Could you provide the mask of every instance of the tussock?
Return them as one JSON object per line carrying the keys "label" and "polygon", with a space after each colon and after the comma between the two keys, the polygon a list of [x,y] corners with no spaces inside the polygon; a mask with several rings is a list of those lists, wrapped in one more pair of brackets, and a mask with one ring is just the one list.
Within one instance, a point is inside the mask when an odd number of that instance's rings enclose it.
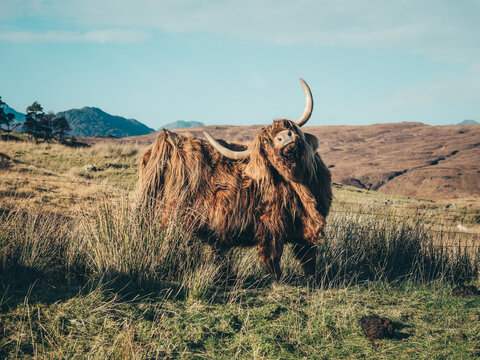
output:
{"label": "tussock", "polygon": [[[234,248],[223,258],[216,255],[211,248],[194,237],[192,228],[186,227],[181,211],[163,227],[154,215],[140,210],[126,200],[119,203],[103,198],[94,212],[79,212],[75,219],[40,210],[30,212],[20,207],[0,214],[0,258],[3,277],[7,280],[23,275],[47,274],[56,278],[81,277],[90,279],[121,280],[142,287],[170,287],[174,294],[196,298],[210,298],[226,291],[228,299],[235,299],[247,288],[261,286],[268,280],[253,251]],[[312,284],[322,288],[345,287],[370,281],[429,283],[436,282],[452,283],[476,279],[478,275],[479,253],[438,243],[433,232],[420,223],[400,221],[394,217],[371,218],[346,214],[331,214],[325,242],[319,246],[317,261],[319,265]],[[285,271],[282,281],[293,284],[304,282],[292,251],[288,247],[282,263]]]}

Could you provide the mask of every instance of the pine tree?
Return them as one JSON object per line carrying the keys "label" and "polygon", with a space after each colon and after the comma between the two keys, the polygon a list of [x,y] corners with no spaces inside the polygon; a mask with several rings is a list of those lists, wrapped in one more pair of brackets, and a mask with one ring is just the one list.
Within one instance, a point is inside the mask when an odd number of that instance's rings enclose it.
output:
{"label": "pine tree", "polygon": [[42,137],[42,127],[41,120],[45,115],[42,107],[36,100],[33,104],[27,107],[26,119],[23,125],[23,131],[31,136],[35,139],[35,143],[37,143],[39,137]]}
{"label": "pine tree", "polygon": [[42,114],[40,115],[38,120],[39,132],[39,137],[43,138],[45,141],[49,142],[53,137],[53,129],[54,119],[55,115],[53,113],[50,113],[46,114]]}
{"label": "pine tree", "polygon": [[53,136],[57,138],[58,140],[63,141],[71,130],[71,128],[65,117],[58,117],[53,120],[52,128],[53,132]]}

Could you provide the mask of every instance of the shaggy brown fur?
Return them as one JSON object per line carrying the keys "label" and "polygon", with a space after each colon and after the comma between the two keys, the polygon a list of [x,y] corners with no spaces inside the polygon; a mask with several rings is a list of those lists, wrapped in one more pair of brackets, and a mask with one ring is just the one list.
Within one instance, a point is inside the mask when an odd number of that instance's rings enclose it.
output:
{"label": "shaggy brown fur", "polygon": [[[305,275],[313,275],[315,271],[316,244],[323,239],[327,215],[332,201],[331,180],[330,172],[316,152],[318,141],[316,137],[302,132],[296,124],[289,120],[281,119],[262,129],[249,147],[253,152],[248,159],[240,161],[227,158],[219,153],[205,140],[179,135],[163,129],[153,144],[144,153],[140,168],[139,187],[143,204],[155,203],[163,224],[172,217],[177,208],[188,209],[187,223],[196,230],[196,234],[220,251],[237,246],[256,246],[258,254],[267,271],[278,278],[281,274],[279,263],[285,243],[291,243],[296,257],[300,261]],[[295,142],[282,148],[276,148],[273,141],[275,134],[288,129],[294,133]]]}

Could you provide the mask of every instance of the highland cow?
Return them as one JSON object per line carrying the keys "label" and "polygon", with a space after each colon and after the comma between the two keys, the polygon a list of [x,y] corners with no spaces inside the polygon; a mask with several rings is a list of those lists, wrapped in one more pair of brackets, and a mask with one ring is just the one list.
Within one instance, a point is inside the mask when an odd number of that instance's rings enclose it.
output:
{"label": "highland cow", "polygon": [[308,121],[314,106],[310,90],[305,82],[300,78],[306,97],[306,107],[301,117],[296,122],[285,119],[276,120],[270,125],[262,128],[248,147],[216,140],[209,134],[204,132],[207,141],[162,130],[153,144],[149,146],[143,155],[140,168],[139,189],[143,204],[154,204],[163,226],[180,207],[189,214],[185,220],[195,231],[195,235],[210,244],[219,252],[238,246],[255,246],[259,257],[268,272],[278,279],[281,275],[280,262],[285,243],[292,244],[293,252],[301,265],[305,276],[315,275],[316,245],[323,239],[326,220],[332,200],[331,179],[330,172],[317,153],[318,141],[315,136],[301,131],[300,127]]}

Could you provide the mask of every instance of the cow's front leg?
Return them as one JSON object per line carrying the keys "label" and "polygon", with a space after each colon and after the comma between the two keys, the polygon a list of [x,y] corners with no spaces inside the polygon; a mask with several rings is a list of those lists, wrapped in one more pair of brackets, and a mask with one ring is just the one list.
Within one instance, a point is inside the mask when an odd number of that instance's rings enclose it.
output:
{"label": "cow's front leg", "polygon": [[323,241],[325,234],[326,223],[325,219],[322,215],[318,213],[318,217],[315,219],[305,216],[301,220],[303,225],[303,229],[302,233],[303,241],[307,244],[317,244]]}
{"label": "cow's front leg", "polygon": [[274,275],[277,280],[280,280],[282,274],[280,266],[280,261],[283,250],[283,241],[282,244],[262,243],[257,246],[257,253],[259,257],[266,269],[269,274]]}
{"label": "cow's front leg", "polygon": [[306,243],[304,244],[297,244],[299,243],[293,245],[293,251],[297,260],[298,260],[302,268],[304,275],[308,277],[315,275],[316,267],[316,261],[317,249],[316,245]]}
{"label": "cow's front leg", "polygon": [[317,244],[323,241],[325,236],[325,224],[326,226],[325,218],[318,212],[316,220],[309,217],[303,217],[302,221],[303,225],[302,239],[293,245],[293,250],[296,258],[299,262],[306,277],[310,277],[315,275],[316,269]]}

